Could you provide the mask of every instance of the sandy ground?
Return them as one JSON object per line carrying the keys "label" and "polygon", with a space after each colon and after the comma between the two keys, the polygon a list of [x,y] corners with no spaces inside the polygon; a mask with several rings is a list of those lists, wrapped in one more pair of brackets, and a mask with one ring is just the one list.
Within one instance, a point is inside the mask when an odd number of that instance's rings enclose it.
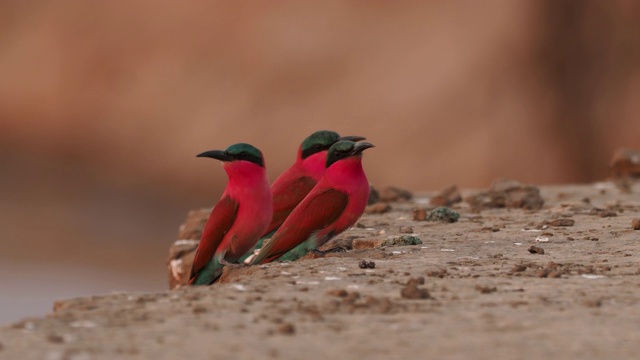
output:
{"label": "sandy ground", "polygon": [[[297,262],[233,269],[225,275],[226,282],[209,287],[181,289],[157,294],[131,293],[59,301],[49,316],[25,320],[0,328],[0,359],[11,359],[214,358],[358,359],[421,358],[458,359],[636,359],[640,350],[640,231],[632,230],[632,219],[640,217],[640,187],[637,183],[628,195],[621,192],[609,182],[589,185],[541,187],[545,204],[542,210],[494,209],[474,212],[464,203],[452,206],[462,216],[456,224],[413,221],[411,209],[425,205],[422,197],[405,203],[392,203],[390,213],[364,215],[359,226],[342,234],[340,238],[383,239],[409,229],[423,241],[422,245],[355,250]],[[409,280],[424,277],[424,283],[403,294],[425,297],[414,299],[401,295]],[[540,226],[554,220],[567,225],[574,219],[574,226]],[[375,268],[362,269],[359,265],[362,260],[375,262]],[[530,245],[544,248],[544,254],[529,253]]]}

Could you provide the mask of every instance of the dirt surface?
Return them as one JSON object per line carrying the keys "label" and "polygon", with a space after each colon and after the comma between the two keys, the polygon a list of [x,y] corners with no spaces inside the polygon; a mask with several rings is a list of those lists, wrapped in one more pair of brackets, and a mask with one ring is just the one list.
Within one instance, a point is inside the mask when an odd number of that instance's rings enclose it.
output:
{"label": "dirt surface", "polygon": [[[224,275],[224,282],[210,287],[186,288],[155,294],[124,294],[59,301],[50,316],[25,320],[0,328],[0,358],[8,359],[217,358],[357,359],[422,358],[457,359],[552,359],[569,358],[592,359],[635,359],[638,355],[640,316],[640,231],[632,229],[632,219],[640,217],[640,184],[635,184],[622,191],[614,183],[539,188],[545,203],[540,211],[508,208],[473,210],[464,202],[450,206],[461,215],[456,223],[413,221],[412,210],[417,207],[427,207],[429,193],[404,202],[392,202],[390,212],[365,214],[357,226],[341,235],[340,240],[376,240],[410,234],[423,240],[421,245],[388,247],[349,251],[301,261],[231,269]],[[477,192],[460,191],[466,197]]]}

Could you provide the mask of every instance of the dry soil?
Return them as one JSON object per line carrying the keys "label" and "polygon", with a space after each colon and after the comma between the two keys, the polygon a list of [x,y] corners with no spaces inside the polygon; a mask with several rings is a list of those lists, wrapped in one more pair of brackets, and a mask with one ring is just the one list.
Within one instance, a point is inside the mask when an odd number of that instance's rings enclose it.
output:
{"label": "dry soil", "polygon": [[187,288],[159,293],[132,293],[58,301],[48,317],[28,319],[0,328],[0,359],[93,359],[136,358],[172,359],[261,358],[308,359],[560,359],[637,359],[640,353],[640,231],[632,229],[632,219],[640,217],[640,187],[637,183],[628,194],[607,182],[597,184],[541,187],[545,205],[540,211],[502,208],[474,211],[464,202],[452,207],[462,215],[457,223],[413,221],[412,208],[426,206],[427,193],[408,201],[391,203],[390,212],[364,215],[357,226],[339,236],[343,242],[354,239],[375,240],[410,233],[422,239],[423,245],[387,247],[349,251],[301,261],[232,269],[225,274],[223,282],[209,287]]}

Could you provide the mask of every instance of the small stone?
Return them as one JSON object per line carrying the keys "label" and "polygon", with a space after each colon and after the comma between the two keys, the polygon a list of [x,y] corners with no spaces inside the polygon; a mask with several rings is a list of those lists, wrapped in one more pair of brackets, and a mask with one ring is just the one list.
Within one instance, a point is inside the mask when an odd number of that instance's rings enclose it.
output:
{"label": "small stone", "polygon": [[379,248],[383,246],[383,243],[387,240],[381,239],[364,239],[358,238],[353,240],[353,249],[356,250]]}
{"label": "small stone", "polygon": [[365,212],[365,213],[370,214],[380,214],[385,213],[391,210],[391,206],[389,204],[385,203],[375,203],[377,204],[370,205],[366,207]]}
{"label": "small stone", "polygon": [[346,290],[342,289],[335,289],[327,291],[327,295],[338,297],[346,297],[348,296],[348,292]]}
{"label": "small stone", "polygon": [[547,275],[548,278],[559,278],[561,277],[561,273],[557,271],[549,271]]}
{"label": "small stone", "polygon": [[423,288],[419,288],[417,284],[410,281],[401,291],[401,297],[408,299],[427,299],[432,298],[427,290]]}
{"label": "small stone", "polygon": [[512,190],[517,189],[522,187],[522,185],[519,181],[511,179],[503,178],[498,178],[493,180],[490,186],[490,191],[501,192],[506,192]]}
{"label": "small stone", "polygon": [[494,225],[495,226],[489,226],[481,228],[479,231],[483,231],[498,232],[500,231],[500,229],[499,227]]}
{"label": "small stone", "polygon": [[148,300],[144,297],[138,297],[135,301],[136,304],[141,305],[145,304],[147,301]]}
{"label": "small stone", "polygon": [[193,307],[192,312],[194,314],[200,314],[205,313],[207,312],[207,308],[201,305],[197,305]]}
{"label": "small stone", "polygon": [[461,195],[456,185],[452,185],[444,189],[437,195],[430,199],[430,206],[438,206],[443,207],[450,206],[454,204],[462,201]]}
{"label": "small stone", "polygon": [[362,260],[359,264],[359,268],[364,269],[374,269],[375,267],[375,262],[371,261]]}
{"label": "small stone", "polygon": [[347,296],[343,298],[343,304],[352,304],[356,302],[360,297],[360,294],[357,292],[352,292],[347,294]]}
{"label": "small stone", "polygon": [[419,277],[415,278],[411,278],[408,280],[406,285],[414,284],[417,285],[424,285],[425,283],[425,278],[423,277]]}
{"label": "small stone", "polygon": [[640,218],[634,218],[632,221],[632,228],[635,230],[640,230]]}
{"label": "small stone", "polygon": [[616,151],[610,163],[610,170],[611,176],[615,178],[628,177],[640,177],[640,150],[627,149],[621,148]]}
{"label": "small stone", "polygon": [[546,278],[549,275],[550,271],[551,270],[545,269],[541,269],[536,272],[536,277],[542,278]]}
{"label": "small stone", "polygon": [[591,215],[601,215],[599,214],[605,210],[598,208],[597,208],[593,208],[589,210],[588,214]]}
{"label": "small stone", "polygon": [[410,200],[413,196],[411,192],[401,189],[394,187],[389,186],[379,191],[379,196],[381,201],[385,202],[404,201]]}
{"label": "small stone", "polygon": [[422,221],[426,220],[426,215],[427,217],[426,210],[422,208],[415,208],[412,210],[413,216],[413,220],[416,221]]}
{"label": "small stone", "polygon": [[602,300],[600,299],[596,299],[594,300],[586,300],[584,301],[584,305],[588,307],[601,307],[602,305]]}
{"label": "small stone", "polygon": [[544,249],[538,246],[532,246],[530,247],[529,247],[528,251],[533,254],[544,254]]}
{"label": "small stone", "polygon": [[526,271],[527,267],[528,266],[521,264],[517,264],[519,265],[514,265],[514,266],[511,271],[512,272],[521,272]]}
{"label": "small stone", "polygon": [[537,210],[543,207],[544,201],[541,197],[539,187],[523,185],[514,180],[504,179],[497,179],[492,184],[488,191],[484,191],[468,197],[464,199],[473,209],[494,208],[522,208],[530,210]]}
{"label": "small stone", "polygon": [[605,211],[600,212],[599,216],[604,218],[605,217],[615,217],[617,216],[617,212],[607,210]]}
{"label": "small stone", "polygon": [[475,288],[478,291],[483,294],[487,294],[492,293],[497,291],[497,288],[495,287],[484,286],[476,285]]}
{"label": "small stone", "polygon": [[575,220],[571,219],[564,218],[562,219],[556,219],[549,222],[548,224],[552,226],[561,226],[565,227],[572,226],[575,224]]}
{"label": "small stone", "polygon": [[399,232],[402,233],[410,234],[413,233],[413,227],[409,226],[402,226],[401,228],[400,226]]}
{"label": "small stone", "polygon": [[64,338],[62,336],[55,334],[49,334],[47,337],[47,341],[50,341],[48,342],[59,344],[64,342]]}
{"label": "small stone", "polygon": [[292,324],[288,323],[283,323],[285,324],[281,324],[277,329],[277,332],[284,335],[293,335],[295,332],[295,328]]}
{"label": "small stone", "polygon": [[614,184],[619,191],[624,194],[630,194],[632,191],[633,184],[631,178],[627,177],[623,177],[619,178],[613,180]]}
{"label": "small stone", "polygon": [[427,271],[426,275],[429,277],[431,277],[444,278],[448,273],[447,269],[440,269],[442,270],[437,270]]}

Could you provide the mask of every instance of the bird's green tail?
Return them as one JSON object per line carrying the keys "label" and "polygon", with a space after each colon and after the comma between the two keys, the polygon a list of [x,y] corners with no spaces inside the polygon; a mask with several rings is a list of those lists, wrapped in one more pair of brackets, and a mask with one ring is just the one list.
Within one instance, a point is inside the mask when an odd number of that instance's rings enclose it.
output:
{"label": "bird's green tail", "polygon": [[282,262],[285,261],[295,261],[304,256],[310,251],[316,249],[315,241],[314,237],[313,237],[303,242],[294,248],[290,250],[278,258],[276,261]]}
{"label": "bird's green tail", "polygon": [[219,263],[218,259],[215,257],[209,262],[199,271],[191,285],[210,285],[218,278],[222,275],[223,265]]}

